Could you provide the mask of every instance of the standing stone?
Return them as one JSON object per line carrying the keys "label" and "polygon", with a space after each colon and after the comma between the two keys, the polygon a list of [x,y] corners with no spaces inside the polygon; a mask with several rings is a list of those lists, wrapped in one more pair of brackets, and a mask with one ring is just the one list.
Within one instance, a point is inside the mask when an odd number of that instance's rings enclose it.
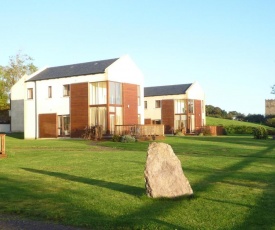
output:
{"label": "standing stone", "polygon": [[144,173],[145,177],[146,187],[146,192],[149,197],[156,198],[166,197],[167,198],[173,198],[185,195],[192,195],[193,191],[190,185],[188,179],[184,175],[182,168],[181,163],[177,156],[174,154],[173,150],[170,145],[163,143],[158,143],[154,142],[149,145],[147,156],[146,164]]}

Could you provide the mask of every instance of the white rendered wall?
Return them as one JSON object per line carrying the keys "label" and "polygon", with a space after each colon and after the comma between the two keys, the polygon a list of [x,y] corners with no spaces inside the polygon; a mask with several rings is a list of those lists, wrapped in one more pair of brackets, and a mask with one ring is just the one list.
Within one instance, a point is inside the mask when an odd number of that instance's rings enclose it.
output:
{"label": "white rendered wall", "polygon": [[158,100],[165,100],[174,99],[172,100],[181,99],[190,99],[199,100],[203,101],[203,105],[204,109],[202,111],[202,119],[205,121],[205,95],[200,85],[196,82],[194,82],[189,88],[186,92],[186,94],[176,95],[155,96],[149,97],[144,97],[144,101],[147,101],[147,109],[144,109],[144,117],[149,119],[156,120],[160,120],[161,118],[161,108],[155,108],[155,101]]}
{"label": "white rendered wall", "polygon": [[138,106],[138,114],[140,114],[141,125],[142,124],[144,124],[144,77],[141,71],[140,70],[128,55],[125,55],[120,58],[109,66],[106,70],[106,75],[109,81],[121,82],[126,83],[140,85],[140,106]]}
{"label": "white rendered wall", "polygon": [[205,125],[206,123],[205,103],[205,96],[204,92],[202,88],[199,84],[198,82],[194,82],[189,88],[186,92],[188,99],[194,99],[203,101],[202,104],[202,111],[201,118],[204,122],[205,123],[201,125]]}
{"label": "white rendered wall", "polygon": [[[90,82],[107,81],[113,81],[134,84],[140,85],[140,98],[141,104],[138,108],[138,112],[143,125],[144,121],[144,80],[143,76],[141,72],[131,60],[128,56],[123,56],[125,57],[119,59],[106,69],[106,73],[102,74],[88,75],[55,79],[51,79],[47,80],[32,82],[25,82],[25,88],[24,92],[25,104],[24,108],[25,116],[24,122],[25,128],[25,139],[38,138],[38,115],[48,113],[55,113],[58,115],[63,115],[70,114],[70,98],[63,95],[63,85],[68,85],[76,83]],[[27,88],[33,88],[34,98],[27,100]],[[52,98],[48,98],[48,88],[50,85],[52,88]],[[35,92],[35,88],[37,88],[37,95]]]}
{"label": "white rendered wall", "polygon": [[144,97],[144,101],[147,101],[147,109],[144,109],[144,117],[145,119],[160,120],[161,118],[161,108],[155,108],[155,101],[158,100],[162,101],[163,100],[167,100],[174,99],[172,100],[179,99],[186,99],[186,95],[184,94],[180,95],[174,95],[158,96],[148,97]]}
{"label": "white rendered wall", "polygon": [[24,93],[25,91],[24,82],[26,78],[26,76],[23,76],[11,89],[11,108],[10,112],[11,120],[11,132],[24,132]]}
{"label": "white rendered wall", "polygon": [[[25,93],[25,104],[24,108],[25,114],[25,123],[24,121],[25,129],[25,139],[29,139],[38,138],[38,114],[55,113],[58,115],[65,115],[70,114],[70,96],[63,96],[63,86],[72,84],[77,83],[99,81],[105,81],[107,77],[103,74],[98,74],[96,75],[88,75],[82,76],[53,79],[46,80],[33,82],[26,82]],[[33,93],[34,95],[33,99],[27,99],[27,90],[29,87],[34,89]],[[48,89],[50,85],[52,88],[52,96],[53,97],[49,98],[48,93]],[[37,93],[35,92],[35,88],[37,89]]]}

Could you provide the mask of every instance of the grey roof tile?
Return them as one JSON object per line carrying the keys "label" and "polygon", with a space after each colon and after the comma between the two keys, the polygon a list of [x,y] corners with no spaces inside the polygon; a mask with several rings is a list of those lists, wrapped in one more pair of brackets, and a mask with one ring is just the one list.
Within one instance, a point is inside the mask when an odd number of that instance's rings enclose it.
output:
{"label": "grey roof tile", "polygon": [[170,85],[160,86],[148,87],[144,87],[144,97],[157,96],[170,95],[174,95],[185,94],[187,89],[193,84],[180,84],[178,85]]}
{"label": "grey roof tile", "polygon": [[93,74],[104,73],[106,68],[109,66],[119,58],[115,58],[117,59],[111,59],[98,61],[82,63],[69,65],[62,66],[52,67],[47,68],[30,79],[27,81],[35,81],[53,79],[59,78],[76,76]]}

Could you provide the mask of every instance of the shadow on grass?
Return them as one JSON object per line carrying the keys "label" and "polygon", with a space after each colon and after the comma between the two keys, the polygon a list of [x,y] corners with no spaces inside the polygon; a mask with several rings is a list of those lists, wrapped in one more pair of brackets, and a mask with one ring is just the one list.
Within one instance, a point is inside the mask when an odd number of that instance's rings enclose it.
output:
{"label": "shadow on grass", "polygon": [[13,133],[6,133],[6,136],[11,138],[20,139],[24,139],[24,133],[22,132],[17,132]]}
{"label": "shadow on grass", "polygon": [[[264,182],[268,185],[262,188],[263,190],[262,196],[258,197],[257,204],[249,207],[251,211],[245,220],[233,229],[246,229],[250,228],[257,229],[273,229],[275,226],[275,220],[274,218],[275,214],[275,210],[273,207],[274,202],[275,180],[275,174],[264,174],[264,177],[260,177],[263,175],[256,175],[252,173],[248,175],[246,179],[250,180],[254,182],[258,181],[259,183]],[[192,186],[194,190],[199,194],[206,191],[217,183],[226,181],[227,178],[234,177],[234,173],[238,172],[254,163],[258,159],[267,157],[265,155],[275,151],[275,145],[272,145],[263,150],[250,155],[237,163],[227,167],[223,168],[221,173],[214,173],[204,178],[199,182]],[[207,180],[208,184],[204,186],[199,186]],[[228,202],[226,200],[218,201],[224,203]],[[242,205],[241,203],[236,205]]]}
{"label": "shadow on grass", "polygon": [[58,172],[53,172],[44,170],[40,170],[28,168],[23,168],[21,169],[34,173],[36,173],[51,176],[63,179],[86,184],[110,189],[116,191],[122,192],[131,195],[140,197],[141,196],[145,194],[145,189],[133,186],[121,184],[113,182],[109,182],[102,180],[88,178],[76,176]]}

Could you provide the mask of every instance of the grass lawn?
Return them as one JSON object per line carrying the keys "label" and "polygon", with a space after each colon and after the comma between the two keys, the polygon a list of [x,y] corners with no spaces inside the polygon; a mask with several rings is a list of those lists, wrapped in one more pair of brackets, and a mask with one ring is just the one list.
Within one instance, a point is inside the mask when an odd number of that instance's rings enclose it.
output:
{"label": "grass lawn", "polygon": [[0,213],[17,214],[31,219],[48,220],[68,225],[83,227],[90,229],[275,229],[275,140],[254,140],[252,136],[186,137],[167,137],[163,142],[169,143],[181,161],[184,172],[189,180],[194,192],[194,198],[162,199],[150,199],[145,194],[143,173],[146,159],[146,154],[149,142],[125,143],[105,142],[93,143],[82,140],[55,139],[49,140],[26,140],[20,139],[20,135],[6,136],[6,144],[7,158],[0,158]]}
{"label": "grass lawn", "polygon": [[259,127],[261,126],[266,128],[267,129],[271,130],[275,130],[275,128],[259,124],[249,122],[233,120],[220,118],[210,117],[206,117],[206,124],[208,125],[219,126],[219,125],[226,126],[244,126]]}

